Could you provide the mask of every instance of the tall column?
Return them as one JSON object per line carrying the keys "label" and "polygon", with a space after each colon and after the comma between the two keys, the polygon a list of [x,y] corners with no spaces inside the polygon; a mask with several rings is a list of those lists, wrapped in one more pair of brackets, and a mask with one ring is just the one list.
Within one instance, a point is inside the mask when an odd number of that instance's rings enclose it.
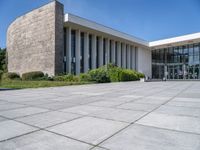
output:
{"label": "tall column", "polygon": [[109,60],[110,55],[109,57],[110,53],[110,49],[109,51],[110,46],[110,42],[108,38],[106,40],[106,46],[105,44],[106,52],[106,56],[105,54],[106,58],[105,57],[106,64],[109,64],[110,63]]}
{"label": "tall column", "polygon": [[130,63],[131,58],[130,47],[130,46],[129,44],[127,47],[127,69],[131,69],[131,63],[130,65],[131,61]]}
{"label": "tall column", "polygon": [[96,35],[92,35],[92,57],[91,55],[92,59],[92,69],[96,69],[96,55],[97,57],[96,50],[97,52],[96,47]]}
{"label": "tall column", "polygon": [[99,38],[99,56],[98,54],[99,59],[97,60],[99,60],[98,65],[99,63],[99,67],[103,66],[103,38],[101,35]]}
{"label": "tall column", "polygon": [[113,39],[111,42],[111,61],[114,65],[116,63],[115,60],[115,54],[116,56],[115,51],[115,41]]}
{"label": "tall column", "polygon": [[126,68],[126,44],[124,42],[122,45],[122,67],[125,68]]}
{"label": "tall column", "polygon": [[67,28],[66,29],[66,69],[67,73],[69,73],[70,75],[71,71],[71,60],[72,62],[71,57],[71,28],[69,27]]}
{"label": "tall column", "polygon": [[79,75],[80,73],[80,30],[78,30],[80,29],[76,30],[76,51],[75,56],[76,58],[75,57],[76,65],[76,75]]}
{"label": "tall column", "polygon": [[117,66],[120,67],[121,67],[121,42],[117,42]]}
{"label": "tall column", "polygon": [[84,73],[86,73],[88,71],[89,67],[89,34],[88,33],[84,33]]}
{"label": "tall column", "polygon": [[131,46],[131,58],[132,56],[131,63],[131,69],[136,70],[135,65],[135,47],[133,46]]}

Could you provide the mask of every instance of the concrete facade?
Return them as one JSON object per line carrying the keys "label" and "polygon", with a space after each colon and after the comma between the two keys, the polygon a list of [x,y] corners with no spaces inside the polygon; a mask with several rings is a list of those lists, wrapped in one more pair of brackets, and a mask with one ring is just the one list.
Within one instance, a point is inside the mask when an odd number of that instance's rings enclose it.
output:
{"label": "concrete facade", "polygon": [[51,76],[61,73],[69,73],[77,75],[99,67],[106,64],[111,63],[115,64],[120,67],[135,70],[145,74],[146,76],[151,77],[152,75],[152,50],[162,48],[167,48],[167,47],[184,44],[188,42],[200,42],[200,35],[198,33],[175,38],[151,42],[146,41],[138,38],[118,31],[94,22],[68,13],[64,15],[63,5],[56,1],[54,1],[30,12],[18,18],[9,26],[7,34],[8,65],[8,72],[18,72],[20,75],[26,72],[35,71],[41,71]]}

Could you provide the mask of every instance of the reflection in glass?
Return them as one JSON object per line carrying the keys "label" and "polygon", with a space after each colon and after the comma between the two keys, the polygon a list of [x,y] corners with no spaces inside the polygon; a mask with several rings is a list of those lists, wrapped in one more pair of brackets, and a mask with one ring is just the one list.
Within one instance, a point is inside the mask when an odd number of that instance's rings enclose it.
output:
{"label": "reflection in glass", "polygon": [[[157,49],[152,51],[152,78],[158,79],[162,79],[165,75],[168,79],[200,79],[199,71],[200,69],[200,43],[198,44],[193,44],[180,46],[176,47],[172,47],[161,49]],[[164,69],[164,65],[165,67],[167,69]]]}

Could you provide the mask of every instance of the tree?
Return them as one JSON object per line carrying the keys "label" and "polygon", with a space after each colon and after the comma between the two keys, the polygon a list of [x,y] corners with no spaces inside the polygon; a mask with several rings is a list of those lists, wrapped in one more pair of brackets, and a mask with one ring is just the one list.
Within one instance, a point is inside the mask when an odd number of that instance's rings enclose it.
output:
{"label": "tree", "polygon": [[0,47],[0,70],[5,71],[7,71],[7,65],[6,52],[6,48],[2,49]]}

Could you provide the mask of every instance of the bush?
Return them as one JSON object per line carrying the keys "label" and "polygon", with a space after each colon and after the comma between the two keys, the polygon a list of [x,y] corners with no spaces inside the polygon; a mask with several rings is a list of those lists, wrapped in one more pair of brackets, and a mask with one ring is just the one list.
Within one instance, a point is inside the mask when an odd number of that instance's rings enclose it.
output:
{"label": "bush", "polygon": [[92,80],[90,75],[86,73],[82,74],[79,75],[81,76],[79,76],[81,81],[91,81]]}
{"label": "bush", "polygon": [[145,75],[143,73],[137,72],[138,78],[145,78]]}
{"label": "bush", "polygon": [[79,82],[80,80],[78,76],[70,75],[72,74],[69,74],[65,75],[58,75],[53,77],[53,80],[56,81],[60,81],[73,82]]}
{"label": "bush", "polygon": [[20,78],[19,74],[12,72],[7,72],[9,73],[4,73],[2,76],[2,80],[19,80]]}
{"label": "bush", "polygon": [[123,69],[120,73],[120,79],[118,80],[123,81],[134,81],[139,79],[137,75],[136,73],[135,75],[135,72],[131,70],[125,69]]}
{"label": "bush", "polygon": [[0,81],[1,79],[3,74],[3,70],[0,70]]}
{"label": "bush", "polygon": [[94,81],[98,83],[106,83],[110,82],[110,79],[107,71],[106,70],[105,66],[101,67],[100,68],[89,71],[89,75],[90,75],[92,81]]}
{"label": "bush", "polygon": [[121,73],[123,69],[113,65],[109,64],[108,67],[108,71],[109,77],[111,82],[119,82],[120,81],[120,77],[119,79]]}
{"label": "bush", "polygon": [[22,80],[42,80],[43,77],[44,79],[44,73],[40,71],[34,71],[32,72],[23,73],[22,76]]}

